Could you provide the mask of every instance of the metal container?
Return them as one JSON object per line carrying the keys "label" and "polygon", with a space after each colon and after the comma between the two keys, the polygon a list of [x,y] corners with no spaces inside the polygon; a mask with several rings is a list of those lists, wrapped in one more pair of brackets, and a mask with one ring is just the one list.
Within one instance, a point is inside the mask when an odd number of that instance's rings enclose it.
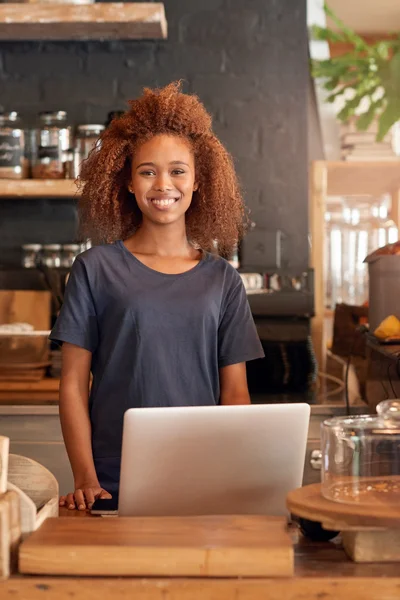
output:
{"label": "metal container", "polygon": [[74,151],[74,176],[78,178],[80,171],[82,162],[88,158],[90,152],[99,142],[99,137],[104,130],[106,126],[97,124],[90,124],[86,125],[82,125],[78,126],[75,138]]}
{"label": "metal container", "polygon": [[28,177],[29,165],[25,156],[25,136],[19,116],[16,111],[0,114],[0,178],[11,179],[22,179]]}
{"label": "metal container", "polygon": [[370,331],[373,333],[383,320],[392,314],[400,319],[400,305],[399,301],[400,289],[400,255],[380,255],[365,259],[368,263],[369,277],[369,321]]}
{"label": "metal container", "polygon": [[322,494],[328,499],[343,503],[361,505],[381,504],[398,505],[400,501],[400,400],[388,400],[377,404],[377,415],[367,415],[335,418],[324,422],[322,426]]}
{"label": "metal container", "polygon": [[40,114],[40,128],[38,132],[38,145],[36,161],[32,169],[32,174],[35,179],[58,179],[65,178],[68,164],[71,160],[71,129],[67,124],[67,115],[65,111],[59,111],[55,112],[44,112]]}

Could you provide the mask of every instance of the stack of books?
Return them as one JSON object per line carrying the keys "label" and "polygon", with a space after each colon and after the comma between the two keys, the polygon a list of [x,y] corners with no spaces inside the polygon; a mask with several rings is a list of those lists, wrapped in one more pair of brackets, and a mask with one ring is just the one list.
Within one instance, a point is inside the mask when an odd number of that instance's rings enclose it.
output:
{"label": "stack of books", "polygon": [[367,131],[358,131],[356,128],[356,121],[355,119],[347,124],[341,126],[341,156],[342,160],[351,161],[386,161],[388,160],[395,161],[400,159],[400,129],[396,123],[381,142],[377,142],[376,137],[378,129],[378,125],[375,121]]}

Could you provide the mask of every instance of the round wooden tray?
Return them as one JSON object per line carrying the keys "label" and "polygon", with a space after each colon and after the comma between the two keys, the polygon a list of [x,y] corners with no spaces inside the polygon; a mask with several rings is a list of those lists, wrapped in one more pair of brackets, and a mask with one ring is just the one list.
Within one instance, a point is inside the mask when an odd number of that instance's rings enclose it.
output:
{"label": "round wooden tray", "polygon": [[313,484],[291,491],[287,498],[287,507],[293,515],[316,522],[320,522],[324,528],[330,530],[345,531],[351,529],[378,528],[400,528],[400,504],[397,506],[385,504],[364,505],[355,503],[351,504],[340,503],[326,499],[321,492],[321,484]]}

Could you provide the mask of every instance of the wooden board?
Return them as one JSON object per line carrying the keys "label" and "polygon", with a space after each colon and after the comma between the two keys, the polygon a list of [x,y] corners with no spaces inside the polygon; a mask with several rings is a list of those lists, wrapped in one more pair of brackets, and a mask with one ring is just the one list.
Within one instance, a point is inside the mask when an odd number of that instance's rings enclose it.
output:
{"label": "wooden board", "polygon": [[152,3],[131,2],[123,3],[107,3],[103,2],[84,5],[79,5],[55,3],[39,3],[34,4],[26,3],[0,3],[0,40],[88,40],[95,39],[99,40],[122,39],[165,39],[167,35],[167,24],[163,3],[156,2]]}
{"label": "wooden board", "polygon": [[9,438],[4,436],[0,436],[0,494],[4,494],[7,490],[8,472],[9,450]]}
{"label": "wooden board", "polygon": [[342,540],[343,546],[348,556],[354,561],[358,563],[387,563],[400,562],[400,528],[394,529],[349,531],[342,532]]}
{"label": "wooden board", "polygon": [[73,180],[35,180],[31,179],[25,180],[12,180],[0,179],[0,197],[13,198],[42,198],[46,197],[51,198],[73,198],[77,193],[77,186]]}
{"label": "wooden board", "polygon": [[220,516],[216,517],[101,518],[79,519],[59,518],[46,520],[42,527],[28,538],[20,547],[19,562],[20,572],[28,574],[141,576],[266,577],[285,577],[293,575],[293,549],[291,540],[287,532],[285,519],[259,516]]}
{"label": "wooden board", "polygon": [[400,157],[398,160],[386,161],[364,161],[357,162],[335,161],[315,161],[313,165],[326,170],[327,184],[327,195],[331,196],[364,195],[370,195],[373,202],[376,197],[386,193],[391,193],[400,188]]}
{"label": "wooden board", "polygon": [[[33,326],[35,330],[47,331],[50,327],[51,319],[51,292],[44,291],[0,290],[0,324],[27,323]],[[36,337],[20,337],[11,335],[6,337],[0,336],[0,361],[1,373],[4,378],[8,363],[11,367],[17,363],[31,363],[28,369],[32,369],[32,363],[42,363],[48,360],[49,351],[46,336]]]}
{"label": "wooden board", "polygon": [[[13,577],[0,583],[0,597],[9,600],[97,600],[105,598],[114,600],[398,600],[399,594],[400,577],[396,576],[387,577],[384,568],[379,575],[349,576],[328,575],[328,571],[335,564],[322,558],[319,562],[321,568],[319,573],[312,573],[309,577],[290,578],[250,579],[162,578],[100,578]],[[316,548],[313,556],[326,555],[326,548]]]}
{"label": "wooden board", "polygon": [[0,577],[8,577],[12,571],[16,571],[17,559],[17,552],[21,534],[19,515],[19,499],[17,494],[13,491],[9,491],[0,496]]}
{"label": "wooden board", "polygon": [[324,529],[341,531],[364,528],[374,529],[379,528],[393,528],[400,529],[400,504],[396,506],[384,504],[363,505],[355,503],[349,504],[331,501],[323,497],[321,493],[321,484],[313,484],[291,491],[287,498],[287,506],[291,513],[299,517],[322,523]]}
{"label": "wooden board", "polygon": [[47,330],[50,328],[51,308],[51,294],[47,291],[4,290],[0,290],[0,324],[9,324],[15,322],[23,322],[31,324],[37,330]]}

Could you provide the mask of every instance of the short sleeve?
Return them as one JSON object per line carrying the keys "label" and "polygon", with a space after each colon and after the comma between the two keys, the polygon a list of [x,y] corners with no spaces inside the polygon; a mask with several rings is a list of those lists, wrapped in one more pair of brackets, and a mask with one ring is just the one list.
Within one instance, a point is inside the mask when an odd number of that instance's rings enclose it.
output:
{"label": "short sleeve", "polygon": [[219,368],[231,365],[249,361],[264,357],[263,349],[260,341],[258,335],[250,308],[244,286],[238,274],[231,288],[228,293],[219,326],[218,336]]}
{"label": "short sleeve", "polygon": [[60,313],[50,336],[50,339],[59,343],[66,342],[82,347],[93,353],[96,349],[98,344],[98,325],[96,312],[85,266],[78,257],[74,262],[66,288],[63,304]]}

